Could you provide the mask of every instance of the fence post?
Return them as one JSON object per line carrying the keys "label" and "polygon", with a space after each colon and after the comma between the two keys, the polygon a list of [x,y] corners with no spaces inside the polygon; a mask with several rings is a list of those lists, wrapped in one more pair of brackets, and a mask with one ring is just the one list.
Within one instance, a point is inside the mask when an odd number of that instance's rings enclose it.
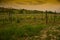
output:
{"label": "fence post", "polygon": [[12,14],[9,10],[8,14],[9,18],[9,22],[10,20],[12,24]]}
{"label": "fence post", "polygon": [[45,15],[46,17],[46,23],[47,25],[48,21],[47,10]]}
{"label": "fence post", "polygon": [[54,25],[56,21],[56,12],[55,10],[54,17]]}

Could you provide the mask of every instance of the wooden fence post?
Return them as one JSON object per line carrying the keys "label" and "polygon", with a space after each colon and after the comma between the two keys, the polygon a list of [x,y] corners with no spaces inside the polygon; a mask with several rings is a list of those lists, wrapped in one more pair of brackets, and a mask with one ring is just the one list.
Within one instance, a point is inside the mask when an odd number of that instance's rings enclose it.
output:
{"label": "wooden fence post", "polygon": [[47,25],[48,21],[47,10],[45,15],[46,17],[46,23]]}
{"label": "wooden fence post", "polygon": [[54,17],[54,25],[56,22],[56,12],[55,10]]}

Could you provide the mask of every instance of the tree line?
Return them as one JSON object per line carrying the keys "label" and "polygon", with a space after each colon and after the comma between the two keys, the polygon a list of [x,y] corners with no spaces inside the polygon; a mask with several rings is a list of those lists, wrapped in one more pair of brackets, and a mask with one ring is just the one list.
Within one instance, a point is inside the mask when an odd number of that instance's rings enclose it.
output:
{"label": "tree line", "polygon": [[52,14],[57,12],[47,11],[48,10],[44,11],[32,10],[20,9],[19,9],[7,8],[0,7],[0,13],[8,13],[12,14],[16,13],[21,14],[35,14],[46,13],[52,13]]}

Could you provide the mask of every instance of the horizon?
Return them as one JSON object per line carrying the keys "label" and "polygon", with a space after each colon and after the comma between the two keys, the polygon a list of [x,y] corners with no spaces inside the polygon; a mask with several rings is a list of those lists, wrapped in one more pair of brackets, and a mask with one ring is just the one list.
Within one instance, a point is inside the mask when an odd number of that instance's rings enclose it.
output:
{"label": "horizon", "polygon": [[[54,11],[45,10],[43,11],[39,10],[35,10],[23,9],[19,9],[11,8],[0,7],[2,9],[4,8],[5,11],[5,9],[10,10],[10,9],[13,10],[11,9],[15,10],[19,10],[17,11],[21,10],[25,11],[23,10],[29,11],[33,11],[42,12],[46,12],[47,11],[48,14],[49,12],[56,13],[60,13],[60,12]],[[2,10],[2,11],[3,11],[4,10]]]}

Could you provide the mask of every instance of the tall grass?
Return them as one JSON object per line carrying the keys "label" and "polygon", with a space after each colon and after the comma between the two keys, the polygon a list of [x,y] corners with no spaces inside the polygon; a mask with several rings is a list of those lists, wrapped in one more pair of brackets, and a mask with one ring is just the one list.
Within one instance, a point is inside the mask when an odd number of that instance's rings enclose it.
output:
{"label": "tall grass", "polygon": [[16,38],[17,37],[29,37],[36,36],[40,35],[40,31],[44,29],[45,28],[47,27],[44,25],[43,26],[41,25],[31,26],[33,25],[25,25],[21,27],[22,26],[18,26],[12,25],[11,26],[4,28],[0,28],[0,40],[10,40],[11,39],[12,40]]}

